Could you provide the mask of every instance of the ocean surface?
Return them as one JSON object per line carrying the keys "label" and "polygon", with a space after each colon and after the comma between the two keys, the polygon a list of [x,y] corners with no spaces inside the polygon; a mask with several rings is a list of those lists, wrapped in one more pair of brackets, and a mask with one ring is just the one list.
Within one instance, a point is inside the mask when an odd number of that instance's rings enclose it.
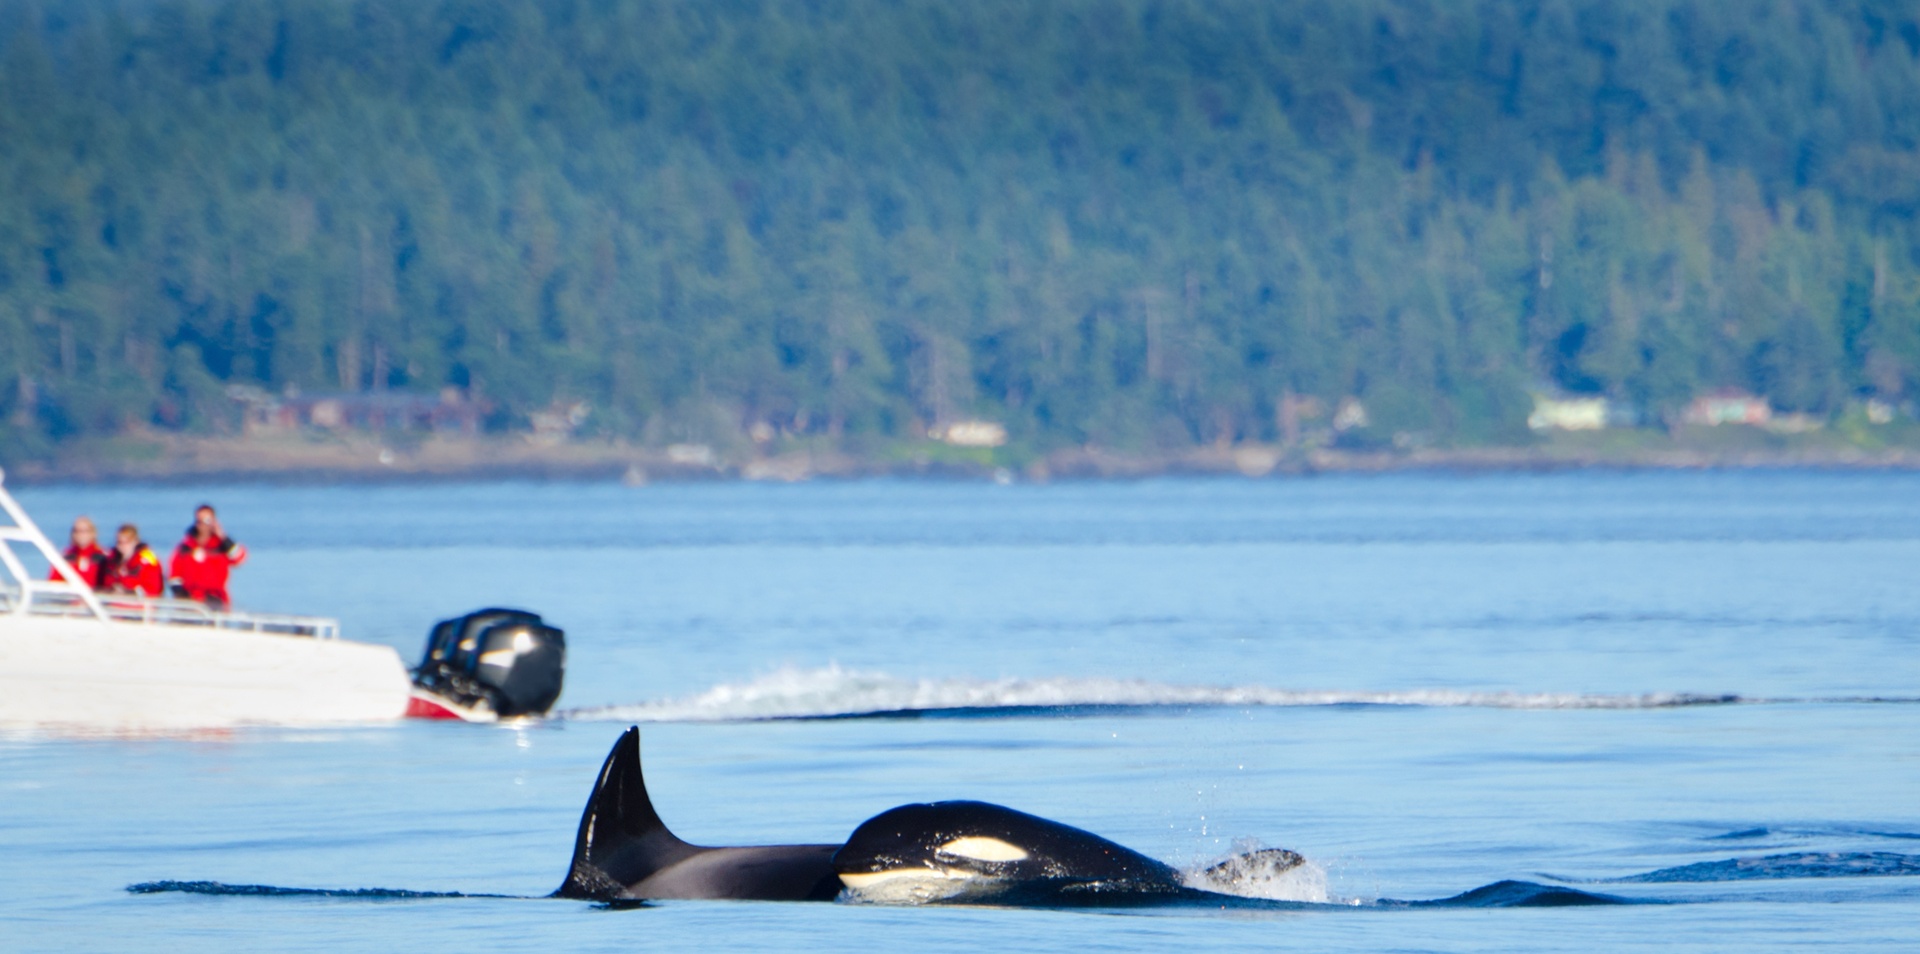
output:
{"label": "ocean surface", "polygon": [[[560,717],[526,728],[423,724],[122,739],[0,734],[0,948],[11,950],[648,950],[721,949],[1581,951],[1920,948],[1920,474],[1751,472],[1179,480],[1010,486],[885,481],[791,485],[75,486],[15,488],[24,505],[57,536],[75,514],[139,523],[164,553],[204,499],[254,554],[234,579],[241,606],[338,616],[349,638],[392,644],[413,662],[433,621],[488,604],[526,606],[568,631],[570,666]],[[978,798],[1074,824],[1190,870],[1253,847],[1290,847],[1310,863],[1283,883],[1248,888],[1274,903],[1101,910],[680,901],[627,910],[542,898],[562,881],[583,804],[605,751],[628,724],[641,724],[647,779],[661,814],[680,836],[705,845],[840,841],[862,820],[905,801]],[[1511,880],[1642,903],[1575,907],[1405,906]],[[393,891],[245,893],[245,887]],[[405,897],[410,891],[509,897]]]}

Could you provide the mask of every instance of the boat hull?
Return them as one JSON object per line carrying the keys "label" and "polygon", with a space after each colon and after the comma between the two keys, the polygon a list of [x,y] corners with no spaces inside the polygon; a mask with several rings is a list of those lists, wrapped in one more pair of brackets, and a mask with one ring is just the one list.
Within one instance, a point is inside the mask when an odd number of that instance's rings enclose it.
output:
{"label": "boat hull", "polygon": [[257,725],[327,725],[395,721],[407,710],[410,684],[402,661],[391,647],[332,639],[227,630],[212,626],[119,623],[77,618],[0,619],[0,727],[101,732],[171,731]]}

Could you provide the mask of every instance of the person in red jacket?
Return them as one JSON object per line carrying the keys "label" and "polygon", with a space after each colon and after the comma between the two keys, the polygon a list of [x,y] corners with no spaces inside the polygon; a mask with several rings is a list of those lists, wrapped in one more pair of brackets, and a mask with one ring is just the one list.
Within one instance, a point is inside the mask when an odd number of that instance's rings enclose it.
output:
{"label": "person in red jacket", "polygon": [[231,604],[226,588],[230,569],[243,563],[248,553],[244,547],[225,535],[212,506],[203,504],[195,511],[195,521],[173,554],[168,572],[174,595],[204,602],[217,609],[225,609]]}
{"label": "person in red jacket", "polygon": [[[82,516],[76,519],[70,532],[70,543],[62,555],[66,561],[79,575],[83,583],[91,589],[99,591],[105,584],[107,564],[107,554],[98,546],[96,526],[90,518]],[[57,567],[49,573],[49,580],[61,580],[66,579]]]}
{"label": "person in red jacket", "polygon": [[107,553],[106,585],[111,592],[149,597],[160,597],[164,588],[164,577],[159,559],[152,549],[141,539],[137,527],[129,523],[119,527],[115,548]]}

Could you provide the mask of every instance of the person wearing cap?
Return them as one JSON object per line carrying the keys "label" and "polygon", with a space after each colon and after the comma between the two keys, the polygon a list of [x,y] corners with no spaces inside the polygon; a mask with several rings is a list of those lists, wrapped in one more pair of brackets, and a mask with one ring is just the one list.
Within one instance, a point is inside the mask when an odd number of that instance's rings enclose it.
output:
{"label": "person wearing cap", "polygon": [[211,505],[203,504],[195,510],[195,521],[173,553],[169,569],[169,577],[175,596],[201,601],[216,609],[226,609],[230,604],[227,583],[231,568],[244,562],[247,556],[245,547],[226,536]]}
{"label": "person wearing cap", "polygon": [[160,596],[164,589],[164,576],[159,558],[141,538],[138,529],[134,524],[128,523],[118,529],[115,548],[107,552],[106,587],[113,593],[143,596],[151,598]]}
{"label": "person wearing cap", "polygon": [[[89,589],[98,590],[104,586],[106,578],[107,555],[99,546],[97,540],[97,529],[90,517],[80,516],[74,521],[70,533],[70,543],[62,555],[65,560],[79,575],[81,580]],[[50,571],[48,579],[58,581],[66,578],[57,567]]]}

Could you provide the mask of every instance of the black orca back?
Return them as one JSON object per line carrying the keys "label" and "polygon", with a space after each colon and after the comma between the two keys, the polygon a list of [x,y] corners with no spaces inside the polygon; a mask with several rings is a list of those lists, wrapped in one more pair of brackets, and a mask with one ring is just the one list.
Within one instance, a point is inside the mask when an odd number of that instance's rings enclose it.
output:
{"label": "black orca back", "polygon": [[581,819],[569,873],[553,897],[609,901],[622,895],[626,888],[659,871],[699,853],[704,849],[686,843],[669,831],[651,804],[642,773],[638,727],[631,727],[621,736],[607,756]]}

